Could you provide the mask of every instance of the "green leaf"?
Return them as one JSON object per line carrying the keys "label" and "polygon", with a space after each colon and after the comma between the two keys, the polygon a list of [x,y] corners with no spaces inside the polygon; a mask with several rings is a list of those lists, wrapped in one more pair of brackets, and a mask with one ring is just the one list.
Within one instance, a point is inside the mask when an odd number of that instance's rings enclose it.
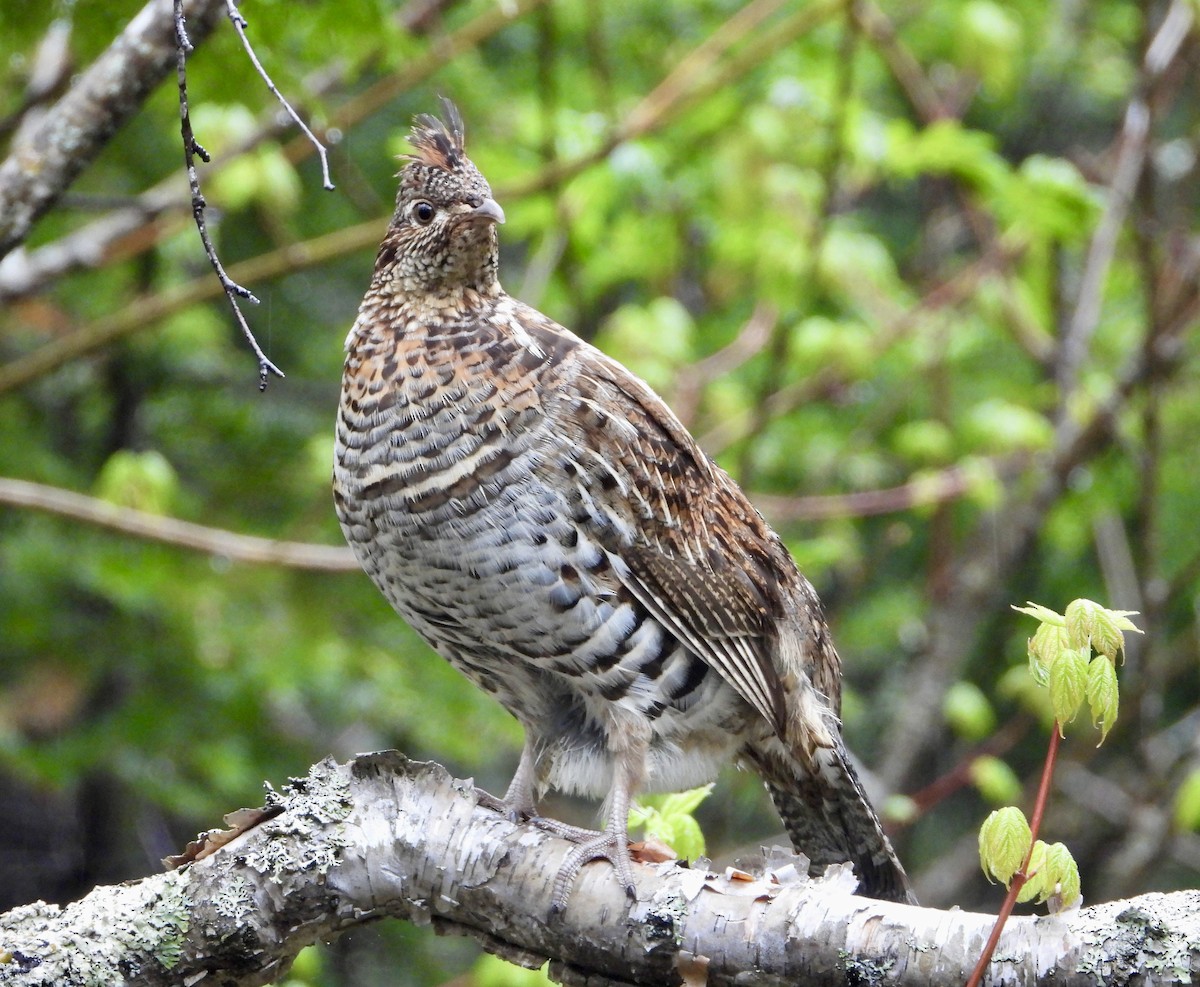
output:
{"label": "green leaf", "polygon": [[1176,792],[1174,800],[1174,822],[1178,829],[1188,831],[1200,831],[1200,768],[1191,772],[1183,781]]}
{"label": "green leaf", "polygon": [[1052,891],[1052,886],[1047,884],[1047,872],[1046,868],[1047,846],[1042,840],[1038,840],[1033,846],[1026,872],[1026,879],[1017,895],[1017,903],[1026,903],[1033,900],[1044,901]]}
{"label": "green leaf", "polygon": [[694,321],[685,307],[672,297],[657,297],[644,305],[626,304],[617,309],[607,320],[597,340],[606,352],[639,369],[640,375],[655,387],[666,388],[675,381],[680,366],[687,364],[691,357],[691,343],[695,330]]}
{"label": "green leaf", "polygon": [[1012,610],[1032,616],[1043,623],[1048,623],[1060,626],[1065,626],[1065,616],[1033,602],[1028,602],[1025,607],[1012,606]]}
{"label": "green leaf", "polygon": [[970,71],[978,73],[983,85],[998,95],[1008,94],[1012,87],[1021,63],[1023,34],[1020,22],[1006,6],[987,0],[969,0],[960,10],[957,29],[954,33],[960,63]]}
{"label": "green leaf", "polygon": [[1138,611],[1111,610],[1107,611],[1115,620],[1116,626],[1123,631],[1127,630],[1141,634],[1145,632],[1136,626],[1133,622],[1127,619],[1129,616],[1138,615]]}
{"label": "green leaf", "polygon": [[1049,687],[1051,704],[1056,718],[1061,728],[1075,718],[1085,698],[1088,675],[1088,665],[1087,652],[1069,648],[1062,651],[1049,672]]}
{"label": "green leaf", "polygon": [[1014,771],[1002,759],[989,755],[984,755],[974,759],[968,769],[972,782],[986,800],[994,805],[1008,803],[1021,796],[1022,786]]}
{"label": "green leaf", "polygon": [[1028,643],[1028,650],[1030,662],[1030,670],[1039,685],[1047,685],[1049,680],[1049,670],[1067,645],[1067,636],[1063,627],[1052,623],[1042,623]]}
{"label": "green leaf", "polygon": [[996,139],[991,135],[967,128],[957,120],[941,119],[915,133],[906,121],[896,119],[890,122],[887,135],[888,143],[886,162],[897,175],[908,179],[923,174],[953,175],[976,188],[987,190],[1001,187],[1012,171],[995,149]]}
{"label": "green leaf", "polygon": [[1119,654],[1124,649],[1124,638],[1112,612],[1101,607],[1096,613],[1092,633],[1092,646],[1097,652],[1115,662]]}
{"label": "green leaf", "polygon": [[949,461],[953,453],[954,445],[953,433],[946,424],[935,419],[923,419],[902,424],[895,429],[892,439],[892,444],[897,454],[909,460],[924,463],[940,464]]}
{"label": "green leaf", "polygon": [[1022,865],[1031,845],[1032,836],[1028,822],[1019,808],[1008,806],[992,812],[985,820],[981,827],[979,837],[980,860],[985,875],[990,881],[994,878],[1007,886]]}
{"label": "green leaf", "polygon": [[669,825],[661,828],[647,827],[647,835],[655,836],[671,847],[680,859],[694,860],[706,853],[706,842],[699,823],[692,815],[672,817]]}
{"label": "green leaf", "polygon": [[1015,233],[1027,231],[1038,238],[1074,243],[1088,236],[1100,211],[1100,200],[1078,168],[1068,160],[1035,153],[1023,160],[1003,206],[1004,218],[1012,222]]}
{"label": "green leaf", "polygon": [[120,450],[109,457],[102,468],[96,482],[96,494],[101,498],[115,504],[155,514],[167,514],[176,497],[178,490],[178,478],[169,461],[160,453],[154,450],[139,452]]}
{"label": "green leaf", "polygon": [[1102,608],[1091,600],[1083,599],[1078,599],[1071,602],[1068,606],[1065,613],[1066,625],[1070,647],[1078,649],[1087,649],[1091,647],[1092,637],[1096,623],[1096,615]]}
{"label": "green leaf", "polygon": [[1046,450],[1053,444],[1053,426],[1043,414],[1023,404],[999,398],[988,398],[969,409],[963,417],[963,438],[973,450],[991,454]]}
{"label": "green leaf", "polygon": [[1036,716],[1046,729],[1051,729],[1055,719],[1049,698],[1048,690],[1044,687],[1048,684],[1048,670],[1046,674],[1047,681],[1039,682],[1024,668],[1015,665],[1005,671],[996,684],[997,696],[1015,700]]}
{"label": "green leaf", "polygon": [[910,797],[894,793],[885,798],[880,806],[880,814],[882,819],[888,822],[907,825],[916,821],[920,815],[920,809],[918,803]]}
{"label": "green leaf", "polygon": [[693,789],[666,795],[659,804],[659,810],[663,816],[668,818],[675,815],[691,815],[710,795],[714,787],[714,783],[710,783]]}
{"label": "green leaf", "polygon": [[1095,616],[1092,645],[1097,651],[1107,656],[1115,662],[1124,651],[1125,645],[1123,630],[1131,630],[1137,633],[1143,633],[1127,618],[1131,615],[1136,615],[1137,611],[1119,611],[1099,608]]}
{"label": "green leaf", "polygon": [[1050,893],[1039,900],[1044,900],[1052,895],[1058,897],[1062,906],[1069,906],[1081,897],[1081,884],[1078,866],[1069,849],[1060,841],[1046,847],[1043,866],[1045,875],[1043,883]]}
{"label": "green leaf", "polygon": [[548,977],[545,966],[535,970],[518,966],[495,955],[486,954],[479,957],[472,969],[469,980],[476,987],[550,987],[553,983]]}
{"label": "green leaf", "polygon": [[981,689],[972,683],[961,681],[951,685],[944,696],[942,709],[945,720],[957,734],[968,740],[978,740],[990,734],[995,728],[996,716],[989,701]]}
{"label": "green leaf", "polygon": [[1101,730],[1101,744],[1117,718],[1119,703],[1119,690],[1115,667],[1113,661],[1103,653],[1093,658],[1089,664],[1086,683],[1086,694],[1093,724]]}
{"label": "green leaf", "polygon": [[706,852],[705,840],[699,824],[692,813],[712,791],[712,783],[692,790],[660,796],[651,796],[645,801],[650,804],[635,805],[630,811],[628,824],[632,827],[641,826],[646,836],[656,838],[670,847],[680,858],[695,859]]}

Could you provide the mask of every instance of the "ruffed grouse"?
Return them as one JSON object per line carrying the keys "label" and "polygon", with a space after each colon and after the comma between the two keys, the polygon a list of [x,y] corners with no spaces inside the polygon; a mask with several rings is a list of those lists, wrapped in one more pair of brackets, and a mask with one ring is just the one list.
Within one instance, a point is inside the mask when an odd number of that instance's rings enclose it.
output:
{"label": "ruffed grouse", "polygon": [[[840,737],[840,663],[814,590],[738,486],[706,456],[661,399],[631,372],[541,313],[507,295],[499,283],[496,225],[505,219],[484,178],[464,153],[463,123],[453,104],[443,100],[445,120],[418,115],[393,217],[377,256],[372,280],[349,336],[336,434],[334,493],[342,528],[361,564],[392,605],[443,657],[506,707],[525,728],[524,750],[505,799],[487,799],[515,819],[532,819],[575,842],[555,881],[554,905],[564,906],[579,868],[590,859],[607,858],[632,895],[626,814],[635,793],[682,789],[706,783],[732,758],[750,764],[762,775],[794,845],[818,867],[851,860],[865,895],[912,901],[908,880],[860,786]],[[574,829],[536,816],[537,798],[548,786],[606,800],[607,832]]]}

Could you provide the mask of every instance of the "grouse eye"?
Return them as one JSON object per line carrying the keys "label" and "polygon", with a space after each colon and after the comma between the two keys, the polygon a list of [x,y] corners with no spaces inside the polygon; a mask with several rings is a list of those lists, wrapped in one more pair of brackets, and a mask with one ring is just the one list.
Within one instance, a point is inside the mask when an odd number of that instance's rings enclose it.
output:
{"label": "grouse eye", "polygon": [[417,222],[423,225],[427,225],[433,220],[436,211],[433,205],[427,201],[422,200],[415,203],[412,210],[412,213]]}

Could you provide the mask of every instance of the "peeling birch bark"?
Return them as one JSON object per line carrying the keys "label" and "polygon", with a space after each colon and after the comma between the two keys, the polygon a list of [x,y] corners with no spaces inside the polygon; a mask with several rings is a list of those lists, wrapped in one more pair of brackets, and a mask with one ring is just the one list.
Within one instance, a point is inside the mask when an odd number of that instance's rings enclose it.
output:
{"label": "peeling birch bark", "polygon": [[[121,886],[102,887],[70,906],[29,905],[0,916],[0,985],[261,985],[281,977],[300,948],[364,922],[389,916],[476,938],[484,948],[522,965],[539,966],[549,958],[551,975],[568,984],[816,985],[950,985],[963,983],[991,928],[992,916],[879,902],[851,895],[852,875],[842,866],[813,881],[784,866],[781,880],[732,880],[673,863],[637,866],[637,902],[628,901],[604,862],[586,866],[564,914],[549,916],[550,889],[568,844],[530,826],[516,825],[477,805],[472,784],[452,779],[442,767],[387,752],[361,756],[347,763],[321,762],[277,797],[262,820],[228,842],[216,841],[185,867]],[[1200,891],[1183,891],[1103,904],[1059,916],[1014,918],[1007,924],[987,984],[1081,985],[1193,983],[1200,975]]]}

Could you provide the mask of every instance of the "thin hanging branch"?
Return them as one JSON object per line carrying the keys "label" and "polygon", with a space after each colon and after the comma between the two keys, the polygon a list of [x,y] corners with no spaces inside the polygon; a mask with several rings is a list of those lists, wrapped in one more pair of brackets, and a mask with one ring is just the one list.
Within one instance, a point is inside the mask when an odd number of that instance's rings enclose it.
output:
{"label": "thin hanging branch", "polygon": [[315,148],[321,162],[323,188],[328,191],[334,190],[335,186],[330,177],[326,148],[305,123],[275,85],[259,60],[245,32],[247,22],[237,6],[235,0],[226,0],[229,18],[242,43],[250,61],[270,91]]}
{"label": "thin hanging branch", "polygon": [[206,163],[211,160],[207,151],[196,139],[191,126],[187,92],[186,67],[187,56],[193,49],[187,35],[181,0],[174,0],[174,11],[177,46],[177,66],[181,124],[185,163],[191,194],[192,212],[207,256],[224,290],[236,319],[259,364],[259,391],[265,390],[269,374],[273,373],[281,378],[285,376],[265,355],[241,311],[237,298],[244,298],[258,305],[259,300],[254,294],[230,278],[225,271],[207,231],[205,213],[207,204],[201,191],[194,160],[197,155]]}
{"label": "thin hanging branch", "polygon": [[[211,156],[196,139],[191,126],[187,91],[186,60],[193,48],[188,38],[182,6],[184,0],[174,0],[174,11],[177,48],[177,65],[181,126],[185,163],[191,194],[192,213],[207,256],[228,299],[235,318],[259,364],[259,391],[265,390],[269,375],[286,376],[266,356],[241,311],[238,300],[243,298],[256,304],[260,301],[252,292],[229,277],[220,260],[207,230],[205,213],[207,204],[201,191],[195,161],[197,156],[207,164]],[[228,15],[252,64],[269,89],[316,149],[321,162],[323,186],[327,191],[335,188],[330,176],[326,149],[300,117],[275,85],[256,55],[245,31],[247,23],[234,0],[225,0]]]}

